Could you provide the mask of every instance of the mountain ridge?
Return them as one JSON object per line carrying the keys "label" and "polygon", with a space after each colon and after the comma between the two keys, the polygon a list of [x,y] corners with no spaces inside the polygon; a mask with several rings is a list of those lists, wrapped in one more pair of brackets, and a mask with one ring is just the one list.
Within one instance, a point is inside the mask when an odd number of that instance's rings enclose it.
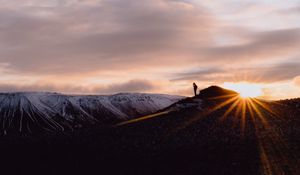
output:
{"label": "mountain ridge", "polygon": [[11,92],[7,93],[0,93],[0,122],[2,127],[0,129],[5,134],[9,132],[24,132],[26,133],[48,131],[58,131],[71,130],[82,127],[97,124],[105,125],[121,121],[156,112],[156,111],[173,103],[182,98],[181,96],[175,96],[159,94],[131,93],[122,93],[111,95],[65,95],[60,93],[44,92]]}

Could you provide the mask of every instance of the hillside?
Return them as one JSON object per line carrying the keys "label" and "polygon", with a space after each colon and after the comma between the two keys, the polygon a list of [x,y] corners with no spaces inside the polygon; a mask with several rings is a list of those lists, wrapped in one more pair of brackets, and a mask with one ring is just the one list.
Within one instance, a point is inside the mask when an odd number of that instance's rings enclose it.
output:
{"label": "hillside", "polygon": [[126,94],[126,93],[107,96],[95,95],[90,95],[86,96],[82,95],[67,95],[55,93],[29,92],[18,93],[0,93],[0,132],[5,135],[11,133],[31,133],[35,134],[45,132],[70,131],[76,129],[76,128],[89,127],[93,125],[109,125],[126,120],[153,113],[174,103],[183,97],[177,96],[154,94]]}
{"label": "hillside", "polygon": [[[46,137],[28,138],[16,137],[12,139],[2,138],[2,157],[10,159],[15,163],[15,156],[26,167],[33,163],[43,171],[48,170],[54,174],[77,173],[91,173],[96,172],[108,174],[176,174],[180,175],[199,174],[207,175],[211,174],[238,175],[280,175],[284,174],[295,175],[299,174],[300,146],[300,112],[297,100],[275,101],[270,102],[253,98],[241,99],[237,93],[216,87],[210,87],[195,97],[183,99],[168,107],[153,114],[121,122],[110,128],[91,128],[87,130],[77,130],[61,135],[50,135]],[[31,161],[26,163],[29,156]]]}

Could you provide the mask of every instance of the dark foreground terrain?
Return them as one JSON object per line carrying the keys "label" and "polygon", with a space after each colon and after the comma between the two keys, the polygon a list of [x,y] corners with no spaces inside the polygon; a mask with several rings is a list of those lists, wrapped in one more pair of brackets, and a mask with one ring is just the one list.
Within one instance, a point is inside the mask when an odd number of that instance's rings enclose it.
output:
{"label": "dark foreground terrain", "polygon": [[234,92],[214,87],[202,91],[199,96],[185,99],[155,114],[104,128],[94,128],[78,130],[72,132],[50,133],[46,135],[32,135],[28,136],[13,135],[2,137],[0,141],[0,154],[1,160],[0,169],[7,170],[11,173],[27,174],[29,172],[44,174],[171,174],[187,175],[192,174],[242,175],[271,174],[300,174],[300,101],[296,99],[283,101],[271,102],[253,99],[242,99]]}

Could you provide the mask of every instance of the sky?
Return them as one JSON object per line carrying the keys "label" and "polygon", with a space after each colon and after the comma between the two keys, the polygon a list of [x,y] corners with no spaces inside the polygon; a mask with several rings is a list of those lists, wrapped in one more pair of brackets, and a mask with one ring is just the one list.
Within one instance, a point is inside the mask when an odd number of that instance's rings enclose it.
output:
{"label": "sky", "polygon": [[250,83],[262,88],[264,97],[270,99],[292,98],[300,96],[300,0],[294,0],[186,0],[34,0],[0,0],[0,91],[54,91],[72,94],[111,94],[121,92],[137,92],[162,93],[184,95],[193,95],[192,83],[196,82],[201,89],[212,85],[223,85],[227,83]]}

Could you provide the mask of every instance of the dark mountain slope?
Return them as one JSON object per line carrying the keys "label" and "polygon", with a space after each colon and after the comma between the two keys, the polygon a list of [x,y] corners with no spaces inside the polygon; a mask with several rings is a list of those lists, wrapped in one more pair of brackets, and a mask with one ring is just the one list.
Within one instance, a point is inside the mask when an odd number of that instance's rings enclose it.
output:
{"label": "dark mountain slope", "polygon": [[[61,135],[49,135],[49,137],[13,139],[6,138],[1,141],[10,147],[1,148],[3,160],[18,157],[27,158],[31,156],[30,161],[23,161],[19,159],[25,167],[32,164],[39,165],[39,170],[56,173],[75,173],[88,174],[94,172],[108,174],[198,174],[250,175],[263,174],[299,174],[300,136],[300,113],[299,108],[284,101],[270,102],[254,99],[240,99],[236,93],[228,93],[211,94],[206,92],[214,92],[210,89],[205,89],[199,96],[182,100],[157,114],[143,117],[138,120],[134,120],[124,123],[120,123],[114,127],[105,129],[91,128],[87,130],[79,130]],[[15,158],[10,161],[15,165]]]}
{"label": "dark mountain slope", "polygon": [[[178,102],[166,109],[169,113],[152,118],[119,126],[116,138],[126,135],[118,145],[128,145],[124,149],[135,155],[138,149],[140,155],[148,156],[159,162],[153,163],[158,167],[157,171],[165,170],[166,173],[183,174],[295,174],[299,174],[300,146],[300,110],[296,100],[288,101],[269,102],[256,99],[241,99],[237,93],[213,86],[202,91],[199,96],[182,100]],[[145,168],[152,169],[144,163]],[[172,169],[169,165],[173,165]]]}

